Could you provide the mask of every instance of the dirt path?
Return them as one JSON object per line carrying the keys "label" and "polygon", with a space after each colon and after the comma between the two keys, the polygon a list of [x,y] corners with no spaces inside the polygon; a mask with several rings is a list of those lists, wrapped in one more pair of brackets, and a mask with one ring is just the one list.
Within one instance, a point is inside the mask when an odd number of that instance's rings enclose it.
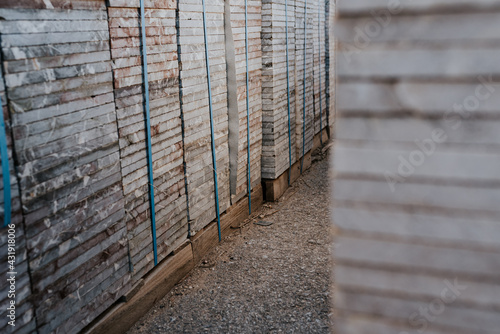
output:
{"label": "dirt path", "polygon": [[[129,334],[156,333],[329,333],[331,317],[330,298],[331,264],[330,247],[332,238],[329,216],[329,192],[328,157],[314,156],[318,161],[289,189],[279,203],[266,204],[259,216],[251,221],[240,231],[228,237],[207,256],[205,260],[168,294],[146,315],[134,325]],[[252,222],[260,220],[272,222],[271,227],[255,226]]]}

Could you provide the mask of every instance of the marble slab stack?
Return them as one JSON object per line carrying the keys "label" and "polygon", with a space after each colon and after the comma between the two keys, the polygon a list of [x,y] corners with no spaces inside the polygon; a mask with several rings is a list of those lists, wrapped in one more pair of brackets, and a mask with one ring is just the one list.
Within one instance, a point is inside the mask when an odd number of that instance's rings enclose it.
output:
{"label": "marble slab stack", "polygon": [[[262,14],[263,86],[263,135],[262,178],[268,180],[276,179],[289,169],[289,137],[291,142],[291,161],[292,165],[312,149],[314,136],[320,132],[319,115],[320,76],[319,57],[322,59],[321,70],[322,111],[324,116],[323,128],[327,127],[327,77],[326,28],[328,22],[325,15],[325,1],[307,0],[307,15],[305,11],[306,0],[288,1],[288,52],[289,62],[288,71],[286,64],[285,5],[284,1],[264,1]],[[289,75],[290,103],[287,102],[287,70]],[[290,108],[290,137],[288,133],[288,104]],[[304,62],[304,47],[307,49]],[[321,38],[318,34],[321,29]],[[318,21],[321,13],[321,21]]]}
{"label": "marble slab stack", "polygon": [[[172,1],[145,1],[145,12],[147,61],[150,100],[151,150],[153,165],[153,182],[155,202],[156,237],[159,261],[187,239],[188,230],[183,168],[183,147],[182,142],[178,80],[177,44],[175,27],[176,3]],[[148,149],[146,144],[143,71],[142,63],[139,6],[139,1],[124,1],[112,0],[108,9],[117,119],[120,142],[121,163],[130,255],[135,280],[141,277],[154,266],[153,241],[151,227],[151,216],[147,159]]]}
{"label": "marble slab stack", "polygon": [[[40,2],[12,4],[13,9],[0,9],[4,75],[14,143],[16,168],[23,210],[27,257],[30,270],[32,297],[38,330],[42,332],[51,332],[57,329],[62,332],[77,331],[106,309],[129,288],[130,277],[127,254],[126,227],[124,219],[124,202],[121,182],[120,159],[109,47],[109,34],[105,1],[75,2],[66,8],[40,9]],[[20,324],[32,316],[28,311],[19,315]],[[19,269],[26,265],[20,260]],[[22,223],[15,228],[22,229]]]}
{"label": "marble slab stack", "polygon": [[[277,1],[270,1],[264,0],[262,4],[262,88],[263,117],[262,122],[263,139],[262,158],[262,178],[274,179],[280,176],[289,166],[289,156],[288,151],[289,141],[288,128],[287,71],[289,76],[291,141],[295,147],[295,65],[295,2],[290,0],[287,4],[288,28],[288,51],[289,65],[287,70],[286,53],[286,31],[285,0]],[[291,163],[296,162],[296,155],[293,150]]]}

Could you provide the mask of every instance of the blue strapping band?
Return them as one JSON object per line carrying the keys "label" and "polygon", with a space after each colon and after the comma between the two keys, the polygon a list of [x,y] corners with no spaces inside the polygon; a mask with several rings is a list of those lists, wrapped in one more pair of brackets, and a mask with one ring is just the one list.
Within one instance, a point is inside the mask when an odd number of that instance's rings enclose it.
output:
{"label": "blue strapping band", "polygon": [[305,102],[306,94],[306,45],[307,23],[307,0],[305,0],[304,23],[304,59],[303,82],[303,127],[302,136],[303,138],[302,156],[300,168],[301,175],[302,174],[303,168],[303,163],[305,156],[305,141],[306,119],[306,100]]}
{"label": "blue strapping band", "polygon": [[[4,119],[3,110],[0,110],[0,152],[3,181],[4,203],[4,219],[3,228],[10,224],[11,220],[11,196],[10,177],[10,173],[8,153],[6,133],[6,128]],[[1,109],[1,102],[0,107]]]}
{"label": "blue strapping band", "polygon": [[219,242],[221,240],[220,210],[219,206],[218,185],[216,153],[215,147],[214,126],[213,111],[212,104],[211,81],[210,76],[209,57],[207,36],[206,15],[205,0],[202,0],[203,12],[203,21],[204,37],[205,49],[206,65],[207,73],[208,93],[209,107],[210,117],[211,137],[212,155],[214,175],[214,187],[216,206],[217,222]]}
{"label": "blue strapping band", "polygon": [[287,97],[288,119],[288,126],[289,158],[288,182],[288,186],[290,186],[290,178],[292,161],[291,150],[291,131],[290,118],[291,120],[290,113],[290,93],[289,70],[289,63],[288,40],[288,10],[287,0],[285,0],[285,9],[286,29],[285,27],[286,33],[286,63],[287,85]]}
{"label": "blue strapping band", "polygon": [[247,0],[245,0],[245,46],[246,68],[246,98],[247,120],[247,160],[248,186],[247,184],[248,191],[248,195],[249,215],[252,211],[251,206],[251,174],[250,151],[250,129],[249,120],[250,122],[249,115],[249,76],[248,53],[248,25]]}
{"label": "blue strapping band", "polygon": [[142,51],[143,65],[144,88],[145,110],[146,136],[148,165],[149,187],[151,218],[151,224],[154,259],[154,265],[157,266],[157,245],[156,232],[155,207],[153,177],[153,166],[152,153],[151,136],[150,119],[149,96],[149,85],[148,80],[147,59],[146,36],[144,0],[140,0],[141,30]]}
{"label": "blue strapping band", "polygon": [[318,5],[318,29],[319,39],[318,37],[319,45],[319,94],[320,92],[319,98],[320,118],[320,140],[321,146],[323,146],[322,135],[322,128],[323,130],[322,123],[322,95],[321,74],[321,7],[322,6]]}

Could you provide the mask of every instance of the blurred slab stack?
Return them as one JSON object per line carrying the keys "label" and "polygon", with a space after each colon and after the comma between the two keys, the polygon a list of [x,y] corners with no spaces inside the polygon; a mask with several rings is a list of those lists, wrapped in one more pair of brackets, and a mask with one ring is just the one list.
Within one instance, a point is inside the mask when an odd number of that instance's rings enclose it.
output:
{"label": "blurred slab stack", "polygon": [[[130,277],[127,255],[123,192],[121,183],[120,160],[111,68],[107,15],[104,1],[79,2],[70,5],[67,9],[38,9],[39,2],[30,3],[34,8],[15,9],[17,2],[12,9],[1,9],[2,48],[7,98],[11,117],[17,175],[21,194],[27,255],[30,270],[32,295],[38,330],[42,332],[51,332],[57,328],[62,332],[76,332],[109,307],[129,286]],[[30,318],[30,310],[18,314],[20,327],[12,328],[22,332],[31,332],[32,327],[22,327]],[[25,294],[26,277],[20,274],[19,297],[22,302]],[[18,258],[23,259],[23,239],[17,246]],[[25,262],[18,260],[16,264],[21,272]],[[17,231],[24,227],[18,221]]]}
{"label": "blurred slab stack", "polygon": [[[252,189],[261,183],[262,128],[262,60],[261,37],[262,23],[261,12],[262,6],[261,1],[247,0],[248,40],[249,92],[250,136],[250,158],[251,180]],[[236,201],[247,194],[247,136],[246,77],[245,44],[245,0],[231,0],[231,26],[233,34],[235,51],[237,88],[239,119],[238,166],[235,197],[231,200]]]}
{"label": "blurred slab stack", "polygon": [[[208,88],[204,38],[203,31],[203,13],[202,0],[189,0],[179,2],[179,34],[181,70],[180,74],[182,94],[182,108],[184,116],[185,146],[185,154],[188,185],[189,205],[192,233],[196,233],[216,218],[214,182],[214,169],[212,158]],[[210,68],[210,73],[215,143],[217,164],[220,213],[227,209],[230,201],[229,178],[228,125],[226,72],[224,33],[224,1],[206,1],[207,34]]]}
{"label": "blurred slab stack", "polygon": [[500,324],[499,280],[500,276],[500,154],[499,118],[500,95],[500,41],[497,33],[500,20],[500,1],[444,1],[422,2],[400,1],[398,6],[386,7],[386,1],[348,0],[338,2],[338,20],[335,28],[338,40],[338,68],[336,143],[334,161],[336,176],[334,184],[334,220],[340,231],[336,241],[335,301],[337,333],[436,333],[496,333]]}
{"label": "blurred slab stack", "polygon": [[[11,135],[11,122],[7,107],[7,98],[5,92],[4,80],[0,72],[0,95],[3,115],[6,128],[6,140],[7,144],[10,181],[9,185],[11,192],[11,215],[10,225],[15,224],[15,233],[9,226],[3,227],[6,222],[5,217],[5,207],[6,199],[4,195],[3,171],[0,168],[0,203],[0,228],[4,229],[0,236],[0,254],[3,266],[0,270],[2,277],[9,278],[8,272],[17,272],[16,277],[16,288],[15,299],[9,291],[11,288],[11,282],[2,286],[0,301],[1,313],[0,328],[8,328],[8,322],[12,320],[6,316],[10,313],[9,307],[11,308],[11,299],[16,301],[15,313],[25,315],[17,319],[15,324],[20,333],[31,333],[36,327],[32,302],[28,299],[31,295],[30,280],[28,269],[28,264],[26,244],[26,240],[22,223],[22,216],[20,196],[14,169],[13,150],[13,141]],[[15,254],[9,251],[9,245],[15,249]],[[14,239],[15,245],[9,244],[9,239]],[[10,233],[14,234],[16,239],[8,237]],[[11,270],[9,265],[15,265],[15,269]],[[14,256],[14,258],[8,256]]]}
{"label": "blurred slab stack", "polygon": [[[188,228],[183,168],[183,150],[181,129],[176,32],[175,26],[176,4],[171,1],[145,1],[145,10],[147,60],[150,100],[150,114],[156,223],[156,232],[158,251],[158,260],[161,260],[187,239]],[[140,278],[154,266],[147,162],[147,152],[144,111],[144,92],[139,9],[139,1],[111,0],[108,10],[118,129],[120,142],[121,164],[130,254],[135,279]]]}

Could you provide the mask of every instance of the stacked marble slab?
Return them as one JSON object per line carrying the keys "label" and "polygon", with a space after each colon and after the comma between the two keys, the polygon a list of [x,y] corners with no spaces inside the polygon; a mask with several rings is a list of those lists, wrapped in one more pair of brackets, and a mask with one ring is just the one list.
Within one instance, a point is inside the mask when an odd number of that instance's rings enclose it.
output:
{"label": "stacked marble slab", "polygon": [[[289,166],[289,159],[288,148],[289,144],[288,127],[287,72],[289,76],[290,106],[291,142],[295,147],[295,121],[296,117],[295,104],[295,12],[294,1],[288,1],[286,9],[284,0],[278,1],[271,1],[263,0],[262,5],[262,106],[263,111],[262,124],[263,137],[262,160],[262,178],[274,179],[280,176]],[[287,70],[286,57],[286,23],[285,8],[288,16],[288,49],[289,65]],[[296,154],[292,153],[292,163],[296,162]]]}
{"label": "stacked marble slab", "polygon": [[[31,318],[35,315],[39,332],[76,332],[106,309],[131,286],[128,261],[119,150],[110,56],[107,14],[104,0],[66,4],[65,8],[43,9],[42,3],[12,3],[11,7],[23,6],[23,9],[0,9],[2,20],[0,25],[6,94],[11,119],[17,175],[21,197],[24,226],[20,224],[17,212],[14,216],[18,232],[25,231],[25,247],[22,237],[17,244],[19,276],[19,327],[14,328],[20,332],[32,332]],[[27,276],[22,274],[27,263],[30,269],[32,301],[36,314],[23,301],[26,297]],[[14,200],[14,209],[19,208]]]}
{"label": "stacked marble slab", "polygon": [[[179,2],[179,36],[181,69],[180,74],[182,94],[182,107],[185,137],[184,143],[191,224],[191,233],[195,233],[204,227],[216,217],[214,182],[214,168],[212,160],[209,101],[204,39],[203,30],[202,0],[187,0]],[[207,31],[208,48],[210,67],[211,99],[214,122],[215,152],[217,161],[218,189],[220,212],[226,211],[230,204],[229,174],[228,125],[226,70],[224,34],[224,1],[206,1]]]}
{"label": "stacked marble slab", "polygon": [[314,0],[295,0],[295,95],[296,97],[295,102],[296,124],[295,128],[296,138],[295,144],[296,156],[299,159],[312,148],[314,134],[313,131],[313,122],[314,118],[313,111],[313,60],[315,56],[314,51],[314,28],[313,24],[317,6]]}
{"label": "stacked marble slab", "polygon": [[[251,184],[252,188],[261,183],[262,129],[262,62],[261,39],[262,22],[261,15],[261,2],[251,0],[247,2],[248,38],[249,98],[250,132],[250,158]],[[245,44],[245,0],[231,0],[231,27],[234,40],[235,54],[239,121],[238,166],[235,197],[231,198],[234,202],[247,194],[247,163],[247,136],[246,75]]]}
{"label": "stacked marble slab", "polygon": [[[262,19],[263,81],[263,134],[262,179],[276,179],[289,168],[289,137],[291,141],[291,165],[298,161],[301,157],[312,149],[314,136],[320,132],[319,115],[320,78],[319,57],[321,57],[321,85],[322,111],[324,117],[323,128],[327,126],[326,116],[327,112],[327,75],[326,29],[328,22],[325,15],[325,1],[307,0],[307,14],[305,0],[288,1],[288,45],[289,65],[288,69],[290,96],[290,103],[287,102],[287,76],[286,53],[285,18],[285,0],[281,1],[263,1]],[[288,132],[288,105],[290,109],[290,136]],[[304,60],[304,47],[306,51]],[[317,9],[321,8],[321,14]]]}
{"label": "stacked marble slab", "polygon": [[[147,60],[150,102],[151,150],[153,165],[153,178],[158,262],[186,240],[188,231],[183,166],[183,151],[180,112],[176,30],[175,25],[176,3],[171,1],[145,1],[145,13]],[[112,0],[108,9],[117,119],[120,144],[122,180],[125,199],[125,205],[130,255],[135,280],[139,278],[154,266],[148,169],[144,106],[144,85],[141,46],[139,7],[139,1],[122,1]]]}

